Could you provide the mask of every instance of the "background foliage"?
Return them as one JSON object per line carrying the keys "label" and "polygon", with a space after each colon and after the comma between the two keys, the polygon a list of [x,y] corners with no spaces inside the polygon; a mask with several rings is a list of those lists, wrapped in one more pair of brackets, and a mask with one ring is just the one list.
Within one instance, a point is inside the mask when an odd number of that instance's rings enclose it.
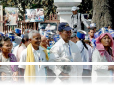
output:
{"label": "background foliage", "polygon": [[3,8],[8,7],[15,7],[19,8],[19,20],[23,20],[23,17],[25,13],[25,9],[31,9],[34,8],[32,9],[37,8],[44,8],[44,11],[45,19],[48,19],[49,18],[49,14],[56,13],[56,6],[54,4],[54,0],[4,0],[0,0],[1,1],[0,4],[1,5],[3,5]]}

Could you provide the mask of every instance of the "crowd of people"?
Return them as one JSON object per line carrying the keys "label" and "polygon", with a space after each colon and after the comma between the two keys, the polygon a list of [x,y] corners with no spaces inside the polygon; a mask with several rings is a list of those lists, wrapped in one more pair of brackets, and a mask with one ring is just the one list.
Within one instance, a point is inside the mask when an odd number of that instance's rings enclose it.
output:
{"label": "crowd of people", "polygon": [[96,27],[94,23],[91,24],[91,27],[87,35],[86,36],[87,32],[86,32],[83,30],[76,31],[72,31],[72,29],[69,25],[68,23],[60,23],[59,28],[58,26],[59,34],[59,38],[61,38],[57,41],[54,41],[53,37],[48,37],[41,35],[40,34],[38,31],[34,30],[26,30],[24,35],[21,35],[20,31],[17,30],[17,29],[11,33],[4,35],[1,32],[0,42],[1,54],[0,58],[1,62],[10,62],[11,60],[15,62],[113,62],[114,60],[114,41],[112,36],[111,35],[109,30],[105,27],[101,28],[98,32],[95,32]]}
{"label": "crowd of people", "polygon": [[[57,34],[49,36],[49,33],[45,32],[40,32],[36,30],[28,29],[25,30],[25,34],[21,36],[21,32],[20,29],[16,29],[10,33],[9,33],[5,35],[2,33],[0,33],[0,61],[2,62],[114,62],[114,42],[112,34],[111,34],[113,30],[109,27],[103,27],[97,31],[96,30],[96,24],[91,22],[90,26],[87,26],[89,30],[88,33],[83,30],[79,30],[81,29],[80,24],[78,30],[77,28],[79,23],[74,24],[74,29],[70,27],[68,23],[64,22],[63,22],[59,24],[58,28],[59,34]],[[113,76],[114,66],[114,65],[79,65],[76,63],[76,65],[47,65],[10,65],[12,66],[6,65],[1,65],[0,68],[0,72],[1,76],[9,75],[16,76],[20,75],[23,76],[54,76],[58,75],[63,76],[97,76]],[[72,7],[73,14],[77,13],[76,12],[76,7]],[[88,79],[83,79],[90,81],[91,79],[92,78]]]}
{"label": "crowd of people", "polygon": [[[60,37],[60,39],[50,46],[50,42],[54,41],[54,39],[49,39],[53,37],[49,37],[41,36],[39,32],[35,30],[31,30],[31,29],[26,30],[24,35],[21,35],[20,30],[21,29],[17,29],[11,33],[8,33],[8,35],[3,35],[3,33],[1,33],[0,40],[0,47],[1,51],[0,56],[0,61],[3,62],[112,62],[114,61],[113,56],[114,51],[113,38],[110,33],[108,29],[109,28],[101,28],[99,32],[94,32],[96,28],[95,24],[92,23],[90,26],[91,27],[87,35],[86,36],[86,32],[82,30],[75,32],[73,32],[71,27],[66,23],[60,23],[58,28]],[[0,68],[1,76],[9,75],[16,76],[51,76],[59,75],[64,76],[93,76],[97,74],[98,76],[101,75],[105,74],[109,76],[113,75],[114,66],[112,65],[106,65],[108,66],[102,65],[92,65],[94,66],[88,65],[79,65],[75,64],[77,65],[70,65],[72,66],[66,65],[41,65],[43,66],[37,65],[10,65],[12,66],[6,65],[1,65]],[[90,78],[86,80],[90,81],[92,79]],[[96,35],[95,37],[93,36]],[[98,72],[101,71],[103,72]]]}

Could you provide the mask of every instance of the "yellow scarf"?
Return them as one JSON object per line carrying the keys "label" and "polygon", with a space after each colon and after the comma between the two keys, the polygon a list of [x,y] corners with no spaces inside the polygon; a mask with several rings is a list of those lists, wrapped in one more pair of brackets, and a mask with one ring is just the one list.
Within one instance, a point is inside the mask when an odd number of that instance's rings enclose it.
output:
{"label": "yellow scarf", "polygon": [[[31,77],[31,76],[35,76],[36,75],[35,72],[35,65],[26,65],[25,74],[25,76],[29,76],[30,77],[25,77],[25,81],[31,83],[31,82],[35,82],[35,77]],[[30,43],[27,47],[27,57],[26,62],[34,62],[34,55],[32,49],[32,45]]]}
{"label": "yellow scarf", "polygon": [[[34,55],[32,49],[32,44],[29,44],[27,48],[27,57],[26,62],[35,62]],[[26,65],[25,76],[36,76],[35,67],[35,65]],[[25,84],[28,85],[35,85],[36,78],[34,77],[25,77]],[[49,60],[47,50],[45,49],[44,51],[46,55],[46,59]]]}

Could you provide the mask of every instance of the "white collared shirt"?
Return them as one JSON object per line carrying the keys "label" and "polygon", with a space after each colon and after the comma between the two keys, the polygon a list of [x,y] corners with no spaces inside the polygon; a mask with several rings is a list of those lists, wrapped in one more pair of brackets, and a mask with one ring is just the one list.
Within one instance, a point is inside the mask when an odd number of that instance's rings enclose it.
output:
{"label": "white collared shirt", "polygon": [[89,52],[88,51],[84,46],[81,41],[77,41],[76,45],[77,45],[80,51],[82,60],[84,62],[89,62]]}
{"label": "white collared shirt", "polygon": [[[81,56],[80,52],[78,48],[75,44],[76,43],[74,43],[70,41],[69,40],[69,47],[67,43],[66,44],[62,38],[51,48],[50,52],[50,56],[49,61],[52,62],[72,62],[70,61],[77,62],[82,62],[81,57]],[[70,51],[69,48],[70,45]],[[71,56],[70,54],[71,51]]]}
{"label": "white collared shirt", "polygon": [[[90,27],[89,26],[87,22],[86,19],[85,19],[83,14],[77,13],[76,15],[72,15],[71,18],[71,26],[73,29],[73,25],[77,24],[77,30],[81,30],[81,22],[83,22],[83,23],[86,27]],[[81,21],[80,18],[80,14],[81,16]],[[77,16],[78,14],[78,18],[77,20]]]}
{"label": "white collared shirt", "polygon": [[[39,50],[35,50],[32,46],[32,50],[34,55],[35,62],[47,62],[46,57],[46,56],[43,50],[45,49],[43,48],[40,46],[39,45]],[[26,62],[27,54],[27,47],[26,49],[22,51],[21,55],[20,62]],[[39,59],[40,59],[40,60],[39,61]]]}

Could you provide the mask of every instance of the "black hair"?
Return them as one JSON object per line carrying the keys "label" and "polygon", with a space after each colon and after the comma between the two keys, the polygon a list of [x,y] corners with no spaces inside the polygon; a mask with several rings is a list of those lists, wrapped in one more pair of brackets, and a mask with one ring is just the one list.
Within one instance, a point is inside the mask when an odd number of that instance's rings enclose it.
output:
{"label": "black hair", "polygon": [[4,41],[8,41],[9,40],[10,42],[10,38],[6,36],[2,36],[1,38],[0,36],[0,47],[2,47],[4,42]]}
{"label": "black hair", "polygon": [[81,40],[85,48],[88,50],[88,48],[85,42],[84,43],[84,39],[80,39],[79,37],[79,40]]}
{"label": "black hair", "polygon": [[17,33],[16,32],[17,36],[21,36],[21,33]]}
{"label": "black hair", "polygon": [[94,30],[94,28],[90,28],[88,32],[90,32],[90,30]]}
{"label": "black hair", "polygon": [[22,39],[20,44],[19,47],[20,47],[22,43],[24,43],[29,40],[29,37],[27,32]]}
{"label": "black hair", "polygon": [[27,32],[22,39],[22,43],[24,43],[29,40],[29,37]]}
{"label": "black hair", "polygon": [[15,41],[15,39],[12,39],[12,41]]}

